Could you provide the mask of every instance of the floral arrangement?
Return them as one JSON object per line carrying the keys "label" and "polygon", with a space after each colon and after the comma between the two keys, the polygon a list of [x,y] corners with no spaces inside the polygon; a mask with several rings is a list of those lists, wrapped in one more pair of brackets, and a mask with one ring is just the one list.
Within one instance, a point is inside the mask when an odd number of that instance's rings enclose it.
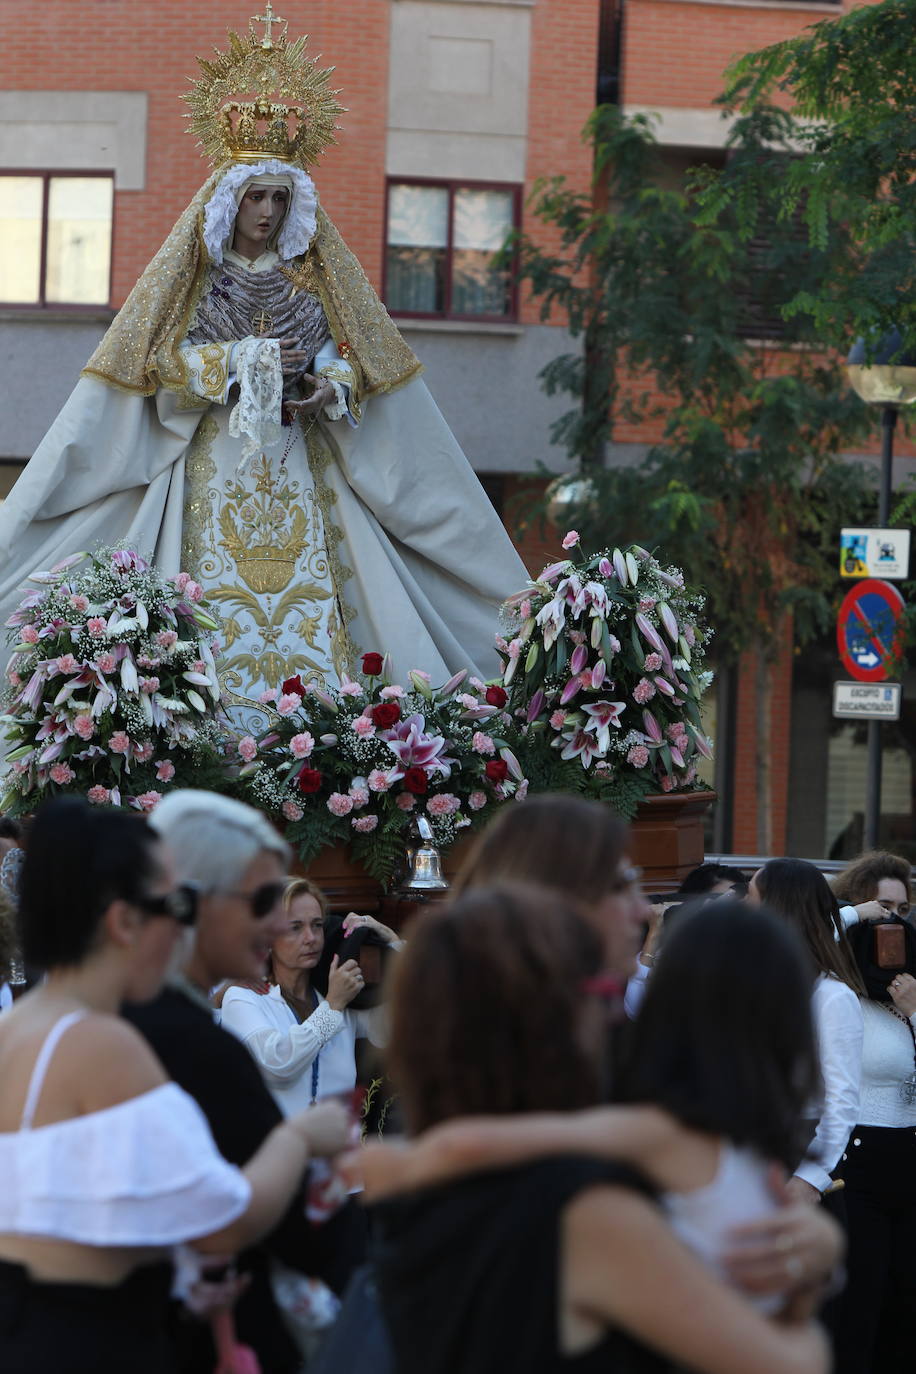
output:
{"label": "floral arrangement", "polygon": [[404,834],[410,814],[426,814],[437,844],[447,848],[459,834],[484,820],[500,802],[524,798],[529,787],[516,752],[520,734],[517,723],[507,710],[508,692],[500,684],[488,684],[462,670],[437,689],[420,669],[408,672],[404,686],[393,681],[389,657],[373,652],[363,654],[358,677],[345,676],[339,687],[325,690],[294,676],[260,698],[271,713],[270,727],[258,738],[248,734],[238,742],[239,775],[248,801],[286,823],[285,834],[305,864],[325,845],[343,841],[371,875],[387,882],[404,856]]}
{"label": "floral arrangement", "polygon": [[16,632],[5,692],[6,794],[0,809],[13,815],[29,812],[56,791],[80,792],[91,802],[151,810],[169,786],[208,786],[208,770],[215,778],[224,775],[223,732],[215,716],[220,694],[214,659],[218,621],[199,586],[185,572],[167,580],[136,552],[120,548],[101,548],[91,554],[79,553],[29,579],[37,588],[28,592],[6,624]]}
{"label": "floral arrangement", "polygon": [[496,641],[504,664],[503,684],[509,693],[509,709],[525,722],[521,758],[533,787],[585,792],[612,803],[623,815],[632,815],[643,795],[688,788],[696,784],[698,755],[711,758],[710,742],[704,733],[698,704],[713,675],[704,669],[704,649],[710,633],[700,625],[703,597],[686,589],[682,571],[664,565],[639,545],[584,556],[575,530],[563,539],[563,547],[580,555],[551,564],[527,589],[503,605],[504,636]]}

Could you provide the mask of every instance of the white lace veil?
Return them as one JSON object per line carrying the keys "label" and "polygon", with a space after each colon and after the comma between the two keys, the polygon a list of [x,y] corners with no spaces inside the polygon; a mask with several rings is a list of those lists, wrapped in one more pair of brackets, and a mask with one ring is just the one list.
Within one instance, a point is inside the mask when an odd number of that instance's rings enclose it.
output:
{"label": "white lace veil", "polygon": [[275,159],[268,159],[256,164],[233,164],[224,175],[205,206],[203,222],[203,239],[208,254],[213,264],[221,263],[233,231],[238,205],[247,183],[260,177],[281,178],[292,190],[289,207],[279,231],[276,248],[281,260],[288,261],[306,252],[316,231],[317,193],[312,179],[298,166]]}

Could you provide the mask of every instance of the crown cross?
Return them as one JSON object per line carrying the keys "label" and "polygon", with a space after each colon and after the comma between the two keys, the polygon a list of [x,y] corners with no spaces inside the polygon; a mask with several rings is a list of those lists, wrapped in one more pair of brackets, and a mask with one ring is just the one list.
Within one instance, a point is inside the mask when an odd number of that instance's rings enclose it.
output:
{"label": "crown cross", "polygon": [[281,39],[287,35],[288,21],[280,16],[274,14],[271,0],[267,0],[264,14],[253,16],[252,22],[262,22],[265,26],[264,34],[261,40],[260,47],[267,49],[273,47],[273,40],[272,29],[275,24],[284,26],[280,35]]}

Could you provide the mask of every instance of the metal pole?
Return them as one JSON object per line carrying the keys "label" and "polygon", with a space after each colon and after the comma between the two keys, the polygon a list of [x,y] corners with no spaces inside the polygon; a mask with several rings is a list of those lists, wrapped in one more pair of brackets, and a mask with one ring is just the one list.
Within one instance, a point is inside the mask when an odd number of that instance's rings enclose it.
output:
{"label": "metal pole", "polygon": [[[876,849],[879,845],[879,837],[881,805],[882,765],[882,748],[881,721],[872,720],[868,722],[867,737],[867,763],[864,838],[864,849]],[[884,528],[889,523],[892,485],[893,438],[897,420],[897,408],[886,404],[882,409],[882,446],[878,522],[879,527]]]}

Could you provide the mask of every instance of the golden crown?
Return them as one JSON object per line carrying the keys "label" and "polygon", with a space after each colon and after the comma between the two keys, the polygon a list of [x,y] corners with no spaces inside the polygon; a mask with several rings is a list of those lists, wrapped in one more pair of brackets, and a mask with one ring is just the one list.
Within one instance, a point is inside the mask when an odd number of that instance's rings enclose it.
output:
{"label": "golden crown", "polygon": [[[216,59],[197,58],[202,73],[184,98],[191,107],[189,127],[209,160],[217,167],[229,162],[256,162],[270,157],[311,167],[328,145],[335,142],[336,119],[343,110],[329,84],[333,68],[323,69],[305,55],[306,36],[289,43],[286,20],[274,14],[271,1],[267,1],[264,14],[254,16],[244,37],[229,30],[229,51],[216,50]],[[265,24],[262,35],[254,31],[257,21]]]}

